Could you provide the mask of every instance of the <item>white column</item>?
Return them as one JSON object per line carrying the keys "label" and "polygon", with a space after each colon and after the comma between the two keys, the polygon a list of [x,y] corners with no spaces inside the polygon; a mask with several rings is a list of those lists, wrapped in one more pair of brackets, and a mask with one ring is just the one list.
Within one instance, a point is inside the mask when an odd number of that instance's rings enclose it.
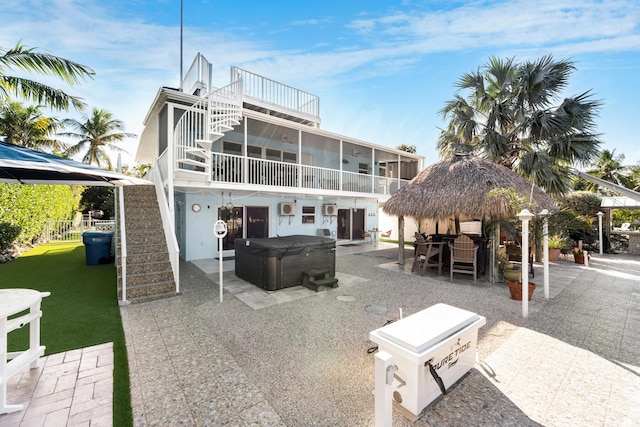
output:
{"label": "white column", "polygon": [[599,252],[602,256],[603,252],[603,236],[602,221],[604,213],[600,211],[597,213],[598,219],[599,240]]}
{"label": "white column", "polygon": [[529,221],[534,217],[526,208],[517,215],[522,222],[522,262],[521,267],[522,289],[522,316],[526,318],[528,315],[528,288],[529,280],[528,282],[529,244]]}
{"label": "white column", "polygon": [[543,209],[540,213],[543,219],[543,257],[544,261],[543,265],[544,289],[544,293],[545,299],[549,299],[549,263],[548,256],[549,258],[548,237],[548,215],[549,213],[547,209]]}

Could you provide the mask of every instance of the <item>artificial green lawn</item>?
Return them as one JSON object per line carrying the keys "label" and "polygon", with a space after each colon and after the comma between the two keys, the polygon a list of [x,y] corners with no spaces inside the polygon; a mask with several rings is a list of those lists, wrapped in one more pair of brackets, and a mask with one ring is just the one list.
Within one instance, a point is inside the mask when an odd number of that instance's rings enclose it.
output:
{"label": "artificial green lawn", "polygon": [[[116,270],[113,264],[103,265],[87,266],[85,259],[85,246],[81,243],[52,243],[37,246],[10,263],[0,264],[0,288],[25,288],[51,292],[50,296],[43,299],[42,303],[41,334],[41,344],[46,346],[46,355],[67,351],[109,342],[113,342],[114,360],[114,371],[113,422],[115,426],[132,426],[132,418],[128,364],[124,333],[117,299],[116,280]],[[19,351],[28,348],[28,327],[9,334],[8,351]]]}

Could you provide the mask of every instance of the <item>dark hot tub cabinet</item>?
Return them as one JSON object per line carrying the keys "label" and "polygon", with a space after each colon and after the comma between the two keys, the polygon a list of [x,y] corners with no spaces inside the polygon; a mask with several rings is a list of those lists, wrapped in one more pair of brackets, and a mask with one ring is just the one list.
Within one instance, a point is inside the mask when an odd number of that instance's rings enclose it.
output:
{"label": "dark hot tub cabinet", "polygon": [[276,290],[303,284],[303,276],[310,276],[320,275],[327,278],[335,278],[335,256],[336,240],[323,237],[303,235],[286,236],[269,238],[235,239],[235,275],[266,290]]}

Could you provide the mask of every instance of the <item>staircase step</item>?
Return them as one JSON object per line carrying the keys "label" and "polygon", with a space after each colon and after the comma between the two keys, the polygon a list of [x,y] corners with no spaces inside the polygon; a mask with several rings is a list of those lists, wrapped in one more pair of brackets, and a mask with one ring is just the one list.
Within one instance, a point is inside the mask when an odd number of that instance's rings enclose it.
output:
{"label": "staircase step", "polygon": [[207,162],[200,161],[195,159],[181,158],[183,159],[177,159],[178,163],[190,165],[199,167],[206,168],[209,166]]}
{"label": "staircase step", "polygon": [[212,142],[213,141],[202,139],[196,139],[195,142],[197,144],[201,147],[207,151],[211,152]]}
{"label": "staircase step", "polygon": [[[175,293],[175,283],[171,281],[147,284],[135,284],[127,282],[127,299],[137,297],[141,297],[150,296],[156,294],[171,293]],[[118,285],[118,296],[120,300],[122,297],[122,288],[120,282]]]}
{"label": "staircase step", "polygon": [[137,285],[152,285],[160,283],[169,283],[173,282],[173,273],[171,269],[167,271],[162,271],[152,272],[137,274],[127,274],[127,284],[132,286]]}
{"label": "staircase step", "polygon": [[[171,264],[169,261],[164,260],[156,262],[134,263],[127,263],[127,275],[134,275],[143,274],[152,271],[172,271]],[[121,265],[118,265],[118,275],[120,275]]]}
{"label": "staircase step", "polygon": [[[127,254],[127,265],[140,264],[151,262],[159,262],[168,260],[169,258],[168,253],[165,248],[165,252],[151,253],[139,253]],[[118,264],[120,264],[120,257],[118,257]],[[121,254],[121,252],[118,253]]]}
{"label": "staircase step", "polygon": [[[167,292],[163,293],[158,293],[150,295],[131,297],[127,296],[128,301],[133,304],[142,303],[152,301],[169,298],[177,296],[181,296],[183,294],[180,292]],[[120,293],[118,297],[120,301],[122,298]]]}
{"label": "staircase step", "polygon": [[200,158],[204,160],[209,160],[211,156],[210,157],[210,152],[207,152],[202,149],[196,148],[189,148],[185,150],[187,153]]}
{"label": "staircase step", "polygon": [[149,228],[147,233],[140,232],[133,235],[127,235],[127,245],[151,245],[155,246],[160,245],[164,246],[166,248],[164,232],[160,235],[152,233],[153,228]]}

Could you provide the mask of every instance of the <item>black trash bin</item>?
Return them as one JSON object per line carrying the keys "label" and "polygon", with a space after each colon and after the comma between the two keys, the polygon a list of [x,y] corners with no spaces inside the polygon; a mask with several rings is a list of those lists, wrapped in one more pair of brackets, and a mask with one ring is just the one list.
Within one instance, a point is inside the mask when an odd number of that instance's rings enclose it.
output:
{"label": "black trash bin", "polygon": [[83,241],[86,251],[86,265],[95,265],[104,264],[112,262],[110,254],[111,250],[111,245],[113,233],[111,232],[91,231],[83,232]]}

